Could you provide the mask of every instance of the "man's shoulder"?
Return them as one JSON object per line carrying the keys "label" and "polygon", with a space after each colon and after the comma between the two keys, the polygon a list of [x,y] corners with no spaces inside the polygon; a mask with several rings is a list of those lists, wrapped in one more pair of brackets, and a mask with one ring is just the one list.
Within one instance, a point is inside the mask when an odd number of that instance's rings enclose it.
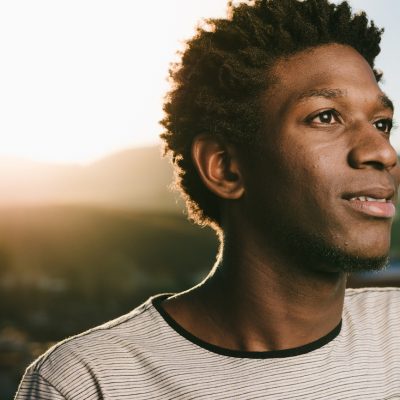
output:
{"label": "man's shoulder", "polygon": [[[130,312],[122,316],[62,341],[52,347],[28,367],[27,372],[31,374],[36,374],[46,379],[56,380],[61,379],[74,371],[82,371],[93,368],[106,362],[117,362],[126,358],[127,352],[134,353],[153,337],[157,337],[158,331],[156,311],[152,306],[152,298]],[[57,385],[62,386],[62,382],[53,382]]]}
{"label": "man's shoulder", "polygon": [[375,287],[369,288],[346,289],[344,308],[344,314],[348,314],[355,318],[357,317],[360,321],[370,321],[379,319],[382,323],[396,326],[396,329],[400,327],[400,288],[390,287],[383,288]]}
{"label": "man's shoulder", "polygon": [[345,298],[348,300],[354,300],[358,301],[368,299],[372,299],[385,301],[394,298],[400,298],[400,288],[396,287],[366,287],[362,288],[346,288]]}

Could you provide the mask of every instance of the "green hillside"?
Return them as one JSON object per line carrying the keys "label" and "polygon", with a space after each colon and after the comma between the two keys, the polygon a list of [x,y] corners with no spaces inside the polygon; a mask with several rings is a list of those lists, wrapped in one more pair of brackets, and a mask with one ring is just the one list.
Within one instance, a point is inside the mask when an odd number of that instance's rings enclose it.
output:
{"label": "green hillside", "polygon": [[11,399],[23,370],[31,360],[45,350],[52,343],[65,337],[82,331],[127,312],[152,295],[163,292],[171,292],[186,289],[204,277],[216,258],[217,241],[213,232],[193,226],[181,215],[176,214],[129,211],[72,206],[32,207],[0,209],[0,399]]}

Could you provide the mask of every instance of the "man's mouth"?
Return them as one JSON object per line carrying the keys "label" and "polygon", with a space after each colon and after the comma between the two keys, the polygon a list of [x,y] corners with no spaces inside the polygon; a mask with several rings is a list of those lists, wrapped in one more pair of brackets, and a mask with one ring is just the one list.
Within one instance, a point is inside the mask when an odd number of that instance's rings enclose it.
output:
{"label": "man's mouth", "polygon": [[393,200],[392,202],[393,195],[389,195],[386,197],[373,197],[365,195],[359,195],[348,198],[349,205],[354,209],[370,216],[381,218],[393,218],[395,214],[395,206]]}
{"label": "man's mouth", "polygon": [[376,198],[365,196],[357,196],[359,197],[354,197],[348,200],[351,201],[357,201],[355,200],[362,201],[373,202],[377,202],[384,203],[389,202],[391,201],[385,198]]}

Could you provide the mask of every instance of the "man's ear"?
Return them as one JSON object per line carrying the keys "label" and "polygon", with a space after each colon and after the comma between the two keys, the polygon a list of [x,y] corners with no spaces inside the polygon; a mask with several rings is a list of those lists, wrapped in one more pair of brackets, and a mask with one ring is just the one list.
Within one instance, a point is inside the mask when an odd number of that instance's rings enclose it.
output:
{"label": "man's ear", "polygon": [[222,198],[229,199],[238,199],[244,194],[244,187],[237,152],[233,145],[229,145],[216,138],[206,135],[199,135],[194,140],[192,146],[192,156],[194,163],[203,182],[210,191]]}

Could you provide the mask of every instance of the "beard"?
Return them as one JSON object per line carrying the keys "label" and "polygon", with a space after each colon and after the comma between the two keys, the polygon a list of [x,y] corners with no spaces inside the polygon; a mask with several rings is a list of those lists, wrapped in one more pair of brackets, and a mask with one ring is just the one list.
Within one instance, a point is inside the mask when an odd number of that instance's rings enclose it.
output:
{"label": "beard", "polygon": [[[323,235],[320,235],[302,230],[300,226],[296,226],[283,218],[280,213],[280,219],[276,221],[274,215],[268,215],[269,218],[261,219],[255,223],[266,233],[265,239],[271,244],[286,258],[293,260],[293,264],[298,266],[304,271],[308,271],[332,273],[349,273],[358,272],[379,271],[385,269],[388,265],[390,260],[389,255],[389,250],[385,253],[372,257],[363,256],[361,252],[355,253],[346,247],[335,245]],[[270,228],[266,232],[265,225]]]}
{"label": "beard", "polygon": [[[281,255],[283,259],[287,259],[299,268],[299,271],[320,272],[329,274],[377,271],[385,269],[389,264],[389,247],[376,255],[370,256],[371,252],[363,253],[362,249],[356,249],[351,245],[337,243],[323,234],[305,228],[293,214],[288,212],[284,209],[277,208],[274,212],[266,214],[263,208],[254,213],[258,218],[252,219],[252,223],[255,227],[267,247],[275,248]],[[268,200],[263,203],[268,204]]]}
{"label": "beard", "polygon": [[349,273],[356,272],[379,271],[385,269],[388,265],[390,260],[389,253],[374,257],[364,257],[359,254],[353,254],[345,249],[333,245],[327,242],[323,237],[315,235],[308,234],[304,232],[291,232],[287,231],[284,233],[282,232],[286,246],[286,251],[290,251],[296,258],[300,257],[310,266],[319,266],[323,265],[327,272],[342,272]]}

